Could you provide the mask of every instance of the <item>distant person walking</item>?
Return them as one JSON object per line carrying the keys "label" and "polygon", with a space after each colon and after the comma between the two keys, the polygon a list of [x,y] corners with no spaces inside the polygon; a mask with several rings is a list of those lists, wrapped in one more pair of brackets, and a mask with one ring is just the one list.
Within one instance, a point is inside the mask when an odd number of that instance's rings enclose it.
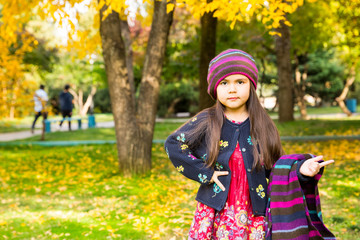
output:
{"label": "distant person walking", "polygon": [[[71,118],[72,116],[73,102],[73,98],[69,91],[70,87],[70,85],[66,84],[63,91],[61,92],[59,97],[61,114],[62,114],[63,118],[63,119],[60,123],[60,127],[61,127],[63,123],[65,118],[67,117]],[[71,131],[71,123],[70,119],[68,124],[69,128],[69,131]]]}
{"label": "distant person walking", "polygon": [[34,96],[34,102],[35,118],[32,125],[31,132],[34,133],[34,130],[37,119],[41,116],[43,116],[43,120],[47,119],[47,113],[45,107],[46,104],[48,100],[48,96],[47,94],[44,90],[45,86],[41,84],[40,87],[40,89],[36,90]]}

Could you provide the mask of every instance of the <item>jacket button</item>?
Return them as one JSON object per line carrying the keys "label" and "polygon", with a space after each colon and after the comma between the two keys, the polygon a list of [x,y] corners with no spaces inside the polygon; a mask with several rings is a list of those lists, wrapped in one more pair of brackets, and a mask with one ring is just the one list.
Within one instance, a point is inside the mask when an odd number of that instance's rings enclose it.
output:
{"label": "jacket button", "polygon": [[239,132],[239,129],[236,129],[236,132]]}
{"label": "jacket button", "polygon": [[254,189],[255,188],[251,187],[251,190],[254,191]]}
{"label": "jacket button", "polygon": [[247,150],[244,148],[242,148],[242,152],[245,152]]}
{"label": "jacket button", "polygon": [[248,170],[246,171],[251,172],[251,169],[249,168],[246,169]]}

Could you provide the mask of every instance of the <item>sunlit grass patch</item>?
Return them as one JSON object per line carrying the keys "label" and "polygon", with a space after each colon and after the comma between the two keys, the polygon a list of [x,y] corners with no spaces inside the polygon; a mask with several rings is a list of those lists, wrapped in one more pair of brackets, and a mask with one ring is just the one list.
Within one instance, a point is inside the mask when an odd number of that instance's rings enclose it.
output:
{"label": "sunlit grass patch", "polygon": [[[159,144],[153,144],[153,169],[147,175],[128,178],[120,176],[117,169],[116,145],[79,146],[75,147],[2,147],[0,158],[0,200],[0,238],[17,239],[173,239],[186,239],[196,206],[195,195],[199,185],[179,174],[168,159],[163,146]],[[320,181],[320,191],[324,221],[339,239],[360,239],[359,227],[360,223],[359,181],[360,171],[358,167],[360,163],[359,141],[343,141],[310,142],[283,142],[287,153],[304,153],[323,154],[326,159],[336,159],[335,164],[327,167]]]}

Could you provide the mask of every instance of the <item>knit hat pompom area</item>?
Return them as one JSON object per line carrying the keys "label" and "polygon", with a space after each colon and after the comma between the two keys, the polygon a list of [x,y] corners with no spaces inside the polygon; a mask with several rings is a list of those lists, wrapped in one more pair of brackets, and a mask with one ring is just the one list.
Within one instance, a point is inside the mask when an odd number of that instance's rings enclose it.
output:
{"label": "knit hat pompom area", "polygon": [[243,51],[236,49],[229,49],[222,52],[212,59],[209,65],[207,78],[208,86],[208,93],[215,101],[217,97],[216,90],[218,85],[222,80],[228,76],[236,74],[240,74],[246,76],[254,84],[255,90],[257,86],[258,76],[258,70],[256,66],[255,61],[251,55]]}

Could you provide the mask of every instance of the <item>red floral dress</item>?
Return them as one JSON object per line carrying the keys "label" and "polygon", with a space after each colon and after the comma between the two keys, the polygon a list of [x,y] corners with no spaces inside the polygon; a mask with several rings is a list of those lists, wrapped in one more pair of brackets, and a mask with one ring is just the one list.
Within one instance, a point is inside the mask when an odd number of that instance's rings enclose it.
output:
{"label": "red floral dress", "polygon": [[244,240],[248,239],[255,240],[263,240],[265,236],[264,225],[264,216],[253,216],[252,207],[250,199],[248,183],[244,163],[239,144],[237,144],[236,148],[229,161],[229,165],[232,175],[228,196],[225,207],[221,211],[217,211],[199,202],[198,202],[193,221],[190,230],[188,239],[192,240],[197,239],[202,240],[206,239],[225,240]]}

